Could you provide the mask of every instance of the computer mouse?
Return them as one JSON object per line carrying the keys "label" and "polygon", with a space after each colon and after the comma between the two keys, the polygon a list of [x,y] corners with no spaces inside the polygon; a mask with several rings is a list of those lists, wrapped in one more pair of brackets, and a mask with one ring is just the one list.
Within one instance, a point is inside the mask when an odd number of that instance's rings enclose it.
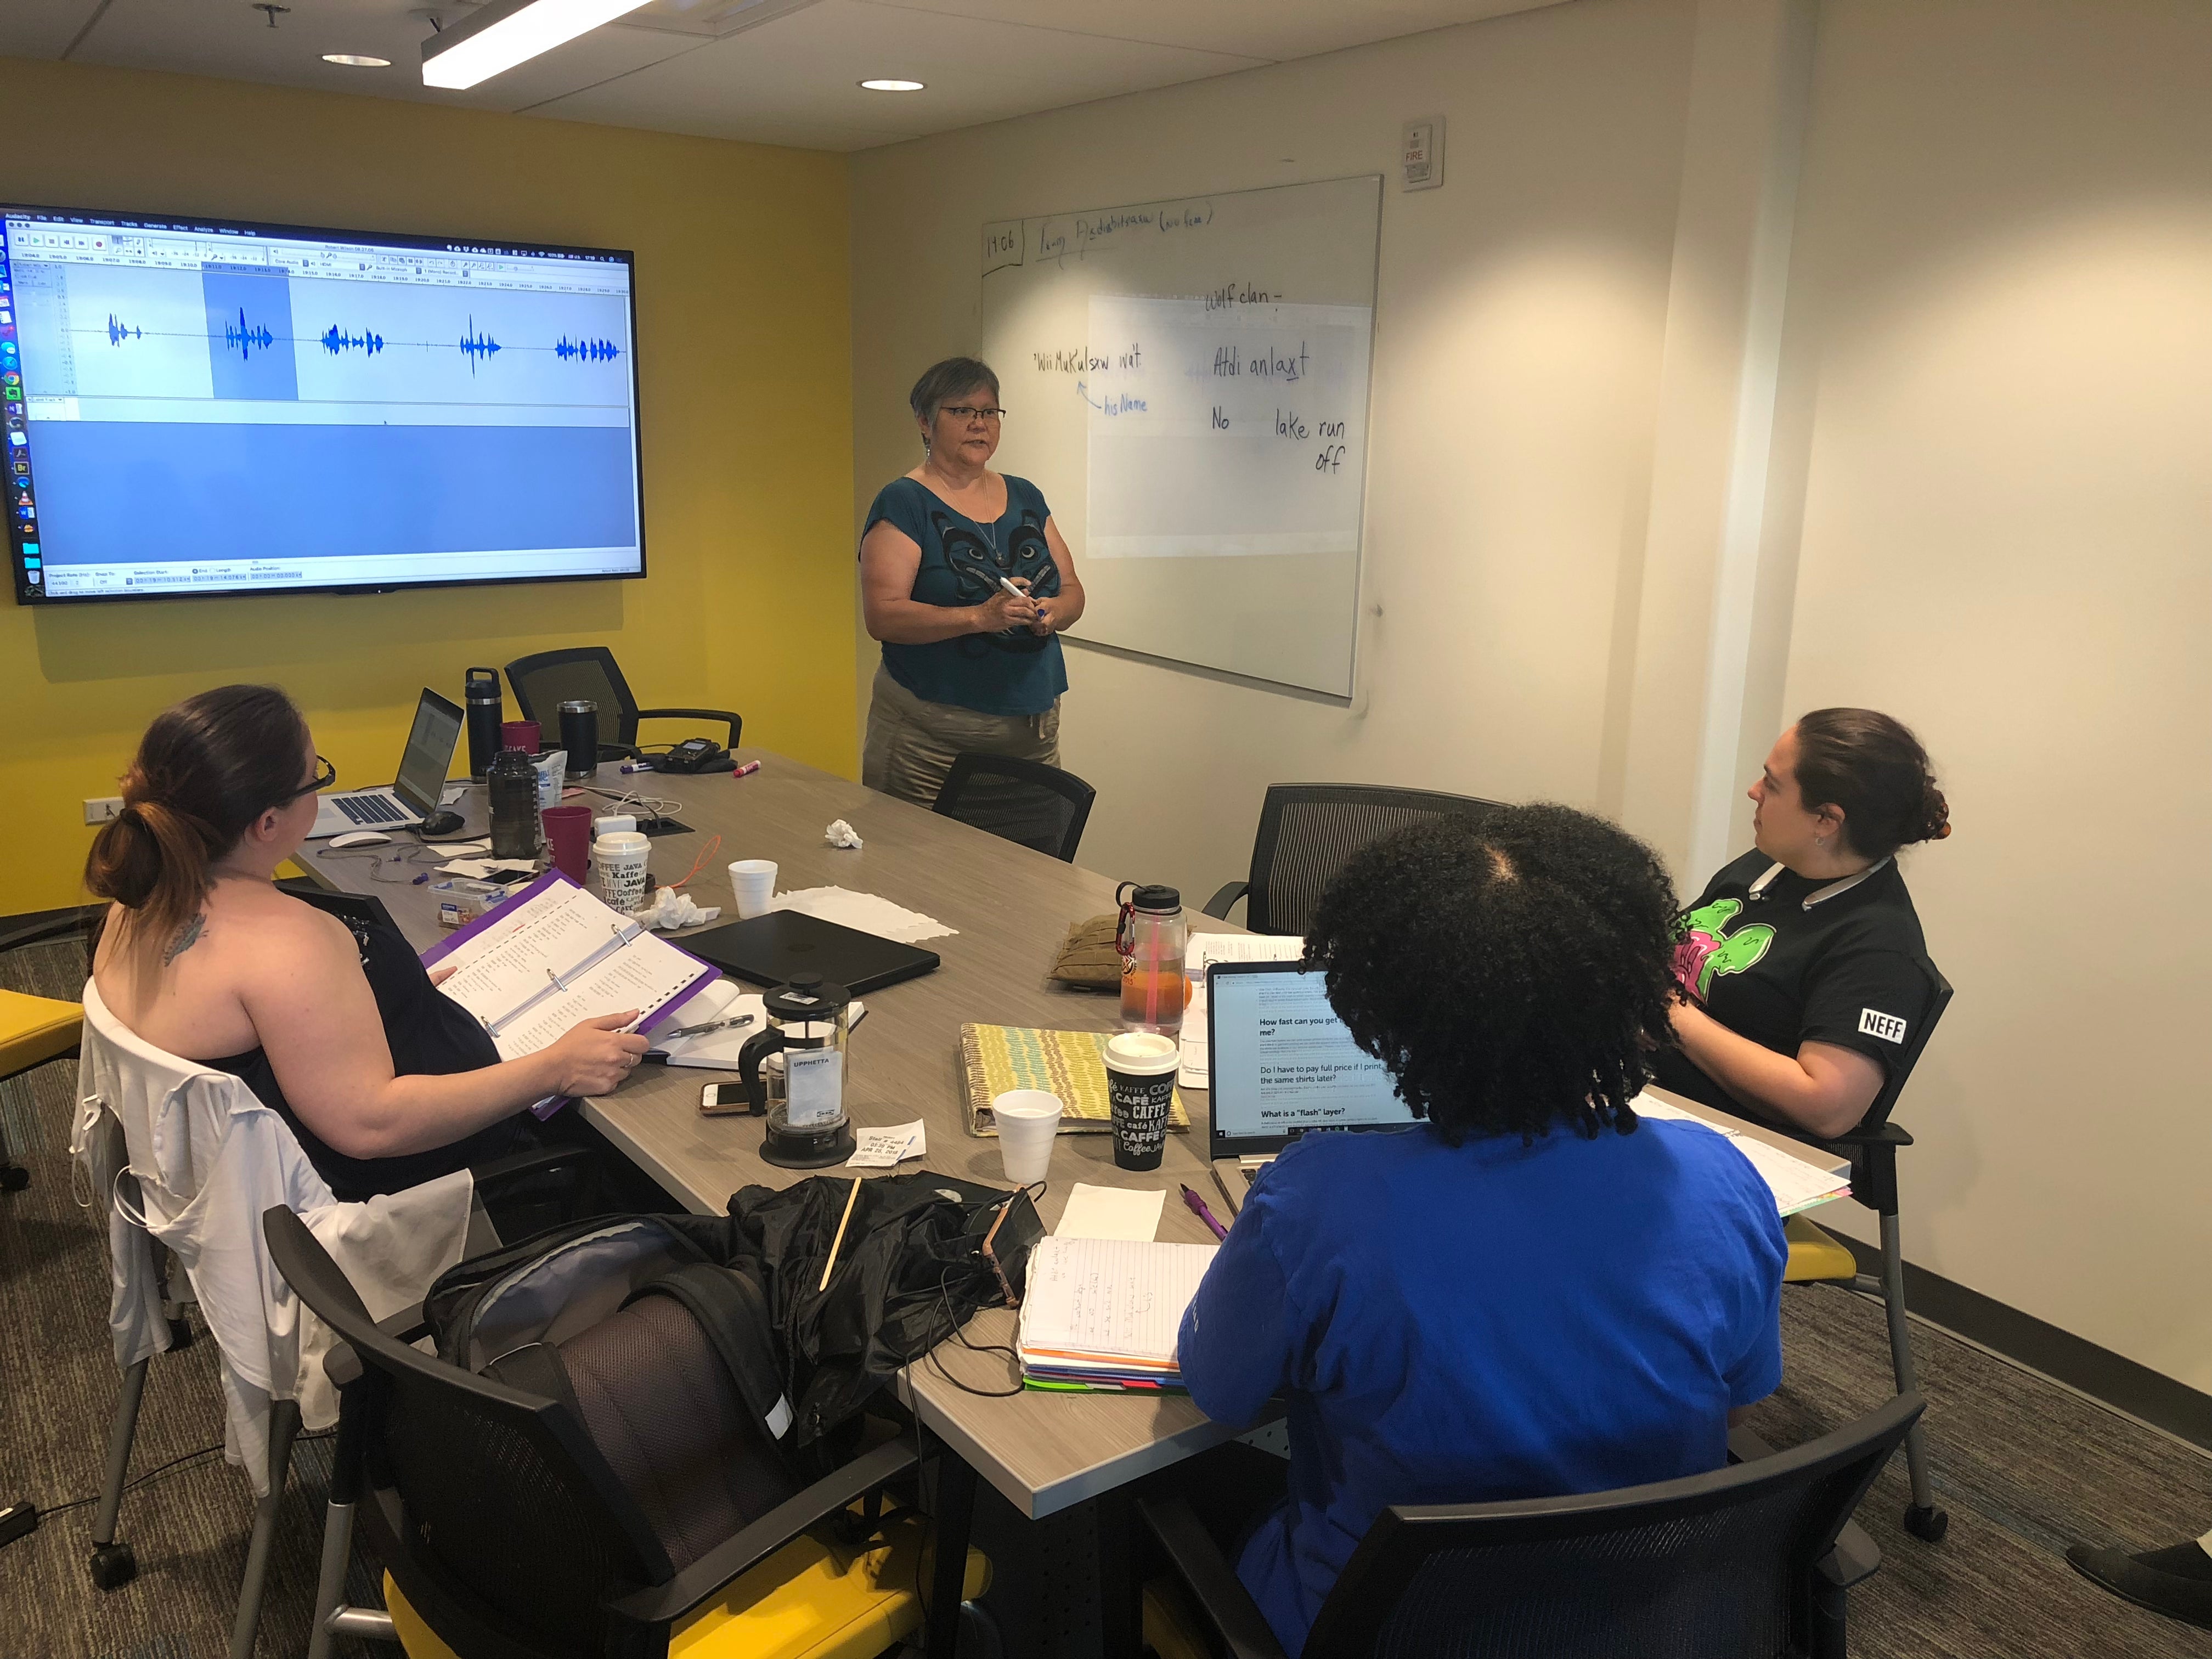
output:
{"label": "computer mouse", "polygon": [[334,848],[341,848],[385,844],[391,842],[392,836],[380,832],[362,831],[341,835],[332,838],[328,844]]}

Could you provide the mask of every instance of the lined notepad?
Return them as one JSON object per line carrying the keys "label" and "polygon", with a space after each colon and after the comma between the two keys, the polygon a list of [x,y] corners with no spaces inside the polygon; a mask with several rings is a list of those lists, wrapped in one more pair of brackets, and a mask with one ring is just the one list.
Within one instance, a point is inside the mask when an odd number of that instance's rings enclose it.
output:
{"label": "lined notepad", "polygon": [[1054,1237],[1040,1240],[1030,1255],[1018,1340],[1025,1383],[1035,1388],[1112,1391],[1153,1391],[1181,1388],[1176,1347],[1182,1319],[1216,1252],[1217,1246]]}
{"label": "lined notepad", "polygon": [[1630,1103],[1638,1117],[1685,1121],[1727,1138],[1747,1158],[1773,1193],[1778,1213],[1784,1218],[1850,1194],[1850,1175],[1824,1170],[1786,1152],[1691,1113],[1647,1093],[1640,1093]]}
{"label": "lined notepad", "polygon": [[445,994],[477,1017],[506,1060],[530,1054],[552,1044],[580,1021],[635,1008],[640,1030],[665,1021],[718,975],[716,969],[604,903],[556,870],[549,872],[512,899],[424,954],[425,966],[452,964],[458,970],[441,986]]}

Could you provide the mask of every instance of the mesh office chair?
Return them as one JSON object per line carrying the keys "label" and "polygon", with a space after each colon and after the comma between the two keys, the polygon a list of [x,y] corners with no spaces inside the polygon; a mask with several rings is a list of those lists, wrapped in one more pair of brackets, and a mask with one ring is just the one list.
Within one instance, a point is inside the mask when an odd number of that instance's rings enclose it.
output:
{"label": "mesh office chair", "polygon": [[[1886,1083],[1860,1124],[1844,1135],[1826,1139],[1776,1125],[1797,1139],[1850,1161],[1851,1198],[1878,1215],[1881,1241],[1879,1273],[1867,1274],[1849,1247],[1801,1215],[1787,1222],[1790,1254],[1784,1282],[1834,1284],[1881,1298],[1885,1305],[1893,1373],[1900,1395],[1917,1391],[1905,1298],[1896,1162],[1898,1149],[1914,1144],[1907,1131],[1889,1121],[1892,1111],[1952,999],[1954,988],[1931,962],[1922,961],[1932,992],[1927,1015],[1908,1038]],[[1941,1540],[1948,1528],[1948,1512],[1936,1505],[1923,1428],[1916,1422],[1905,1443],[1912,1497],[1903,1519],[1907,1530],[1929,1543]]]}
{"label": "mesh office chair", "polygon": [[1072,864],[1097,793],[1093,787],[1071,773],[1040,762],[973,752],[957,755],[932,810]]}
{"label": "mesh office chair", "polygon": [[[1684,1479],[1597,1494],[1463,1506],[1391,1507],[1371,1525],[1318,1613],[1304,1650],[1304,1659],[1369,1659],[1369,1656],[1441,1656],[1468,1659],[1842,1659],[1846,1650],[1845,1590],[1873,1569],[1834,1548],[1850,1516],[1923,1407],[1917,1395],[1903,1395],[1856,1422],[1794,1449]],[[1282,1651],[1262,1615],[1185,1498],[1139,1498],[1137,1510],[1228,1652],[1237,1659],[1279,1659]]]}
{"label": "mesh office chair", "polygon": [[1246,926],[1255,933],[1303,936],[1325,887],[1352,856],[1388,832],[1449,816],[1478,816],[1494,809],[1498,803],[1443,793],[1372,786],[1328,784],[1277,784],[1267,788],[1247,881],[1225,884],[1204,907],[1206,914],[1224,920],[1238,897],[1249,897]]}
{"label": "mesh office chair", "polygon": [[[890,1648],[921,1624],[918,1578],[927,1530],[916,1515],[879,1516],[876,1495],[917,1469],[918,1449],[910,1434],[884,1442],[803,1489],[793,1477],[696,1322],[664,1297],[645,1297],[559,1344],[574,1397],[559,1403],[466,1371],[408,1345],[426,1332],[416,1310],[378,1325],[319,1243],[289,1210],[273,1206],[262,1218],[270,1255],[285,1280],[340,1339],[326,1363],[343,1397],[332,1476],[333,1520],[358,1518],[386,1571],[392,1620],[410,1659],[584,1659],[585,1656],[734,1659],[772,1652],[787,1659],[860,1659]],[[963,1550],[932,1583],[931,1653],[950,1658],[965,1600],[981,1594],[989,1572],[982,1556]],[[840,1539],[844,1524],[889,1540],[873,1550]],[[343,1578],[343,1554],[325,1556],[324,1585]]]}
{"label": "mesh office chair", "polygon": [[735,749],[740,741],[741,716],[732,711],[691,708],[640,708],[611,651],[603,647],[585,647],[538,653],[508,663],[504,670],[522,719],[538,720],[547,748],[557,747],[559,704],[564,701],[581,699],[593,702],[600,714],[601,760],[635,756],[639,722],[645,719],[688,719],[725,722],[728,730],[725,747]]}

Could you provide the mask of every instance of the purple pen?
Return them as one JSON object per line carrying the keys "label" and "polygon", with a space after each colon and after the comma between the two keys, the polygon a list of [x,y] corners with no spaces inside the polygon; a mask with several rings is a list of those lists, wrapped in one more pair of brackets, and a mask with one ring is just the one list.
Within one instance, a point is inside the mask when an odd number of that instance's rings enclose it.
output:
{"label": "purple pen", "polygon": [[1225,1240],[1228,1232],[1200,1195],[1187,1186],[1179,1183],[1179,1190],[1187,1206],[1211,1230],[1217,1238]]}

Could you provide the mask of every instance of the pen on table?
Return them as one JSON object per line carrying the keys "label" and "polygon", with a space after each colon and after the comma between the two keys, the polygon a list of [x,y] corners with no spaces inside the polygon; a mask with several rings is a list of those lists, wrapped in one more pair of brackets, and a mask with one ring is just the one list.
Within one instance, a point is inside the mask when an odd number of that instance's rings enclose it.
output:
{"label": "pen on table", "polygon": [[1217,1238],[1226,1240],[1227,1231],[1200,1196],[1188,1186],[1179,1184],[1179,1189],[1186,1205],[1213,1233]]}
{"label": "pen on table", "polygon": [[735,1017],[677,1029],[662,1035],[659,1041],[664,1042],[696,1036],[750,1024],[755,1017],[749,1013]]}

